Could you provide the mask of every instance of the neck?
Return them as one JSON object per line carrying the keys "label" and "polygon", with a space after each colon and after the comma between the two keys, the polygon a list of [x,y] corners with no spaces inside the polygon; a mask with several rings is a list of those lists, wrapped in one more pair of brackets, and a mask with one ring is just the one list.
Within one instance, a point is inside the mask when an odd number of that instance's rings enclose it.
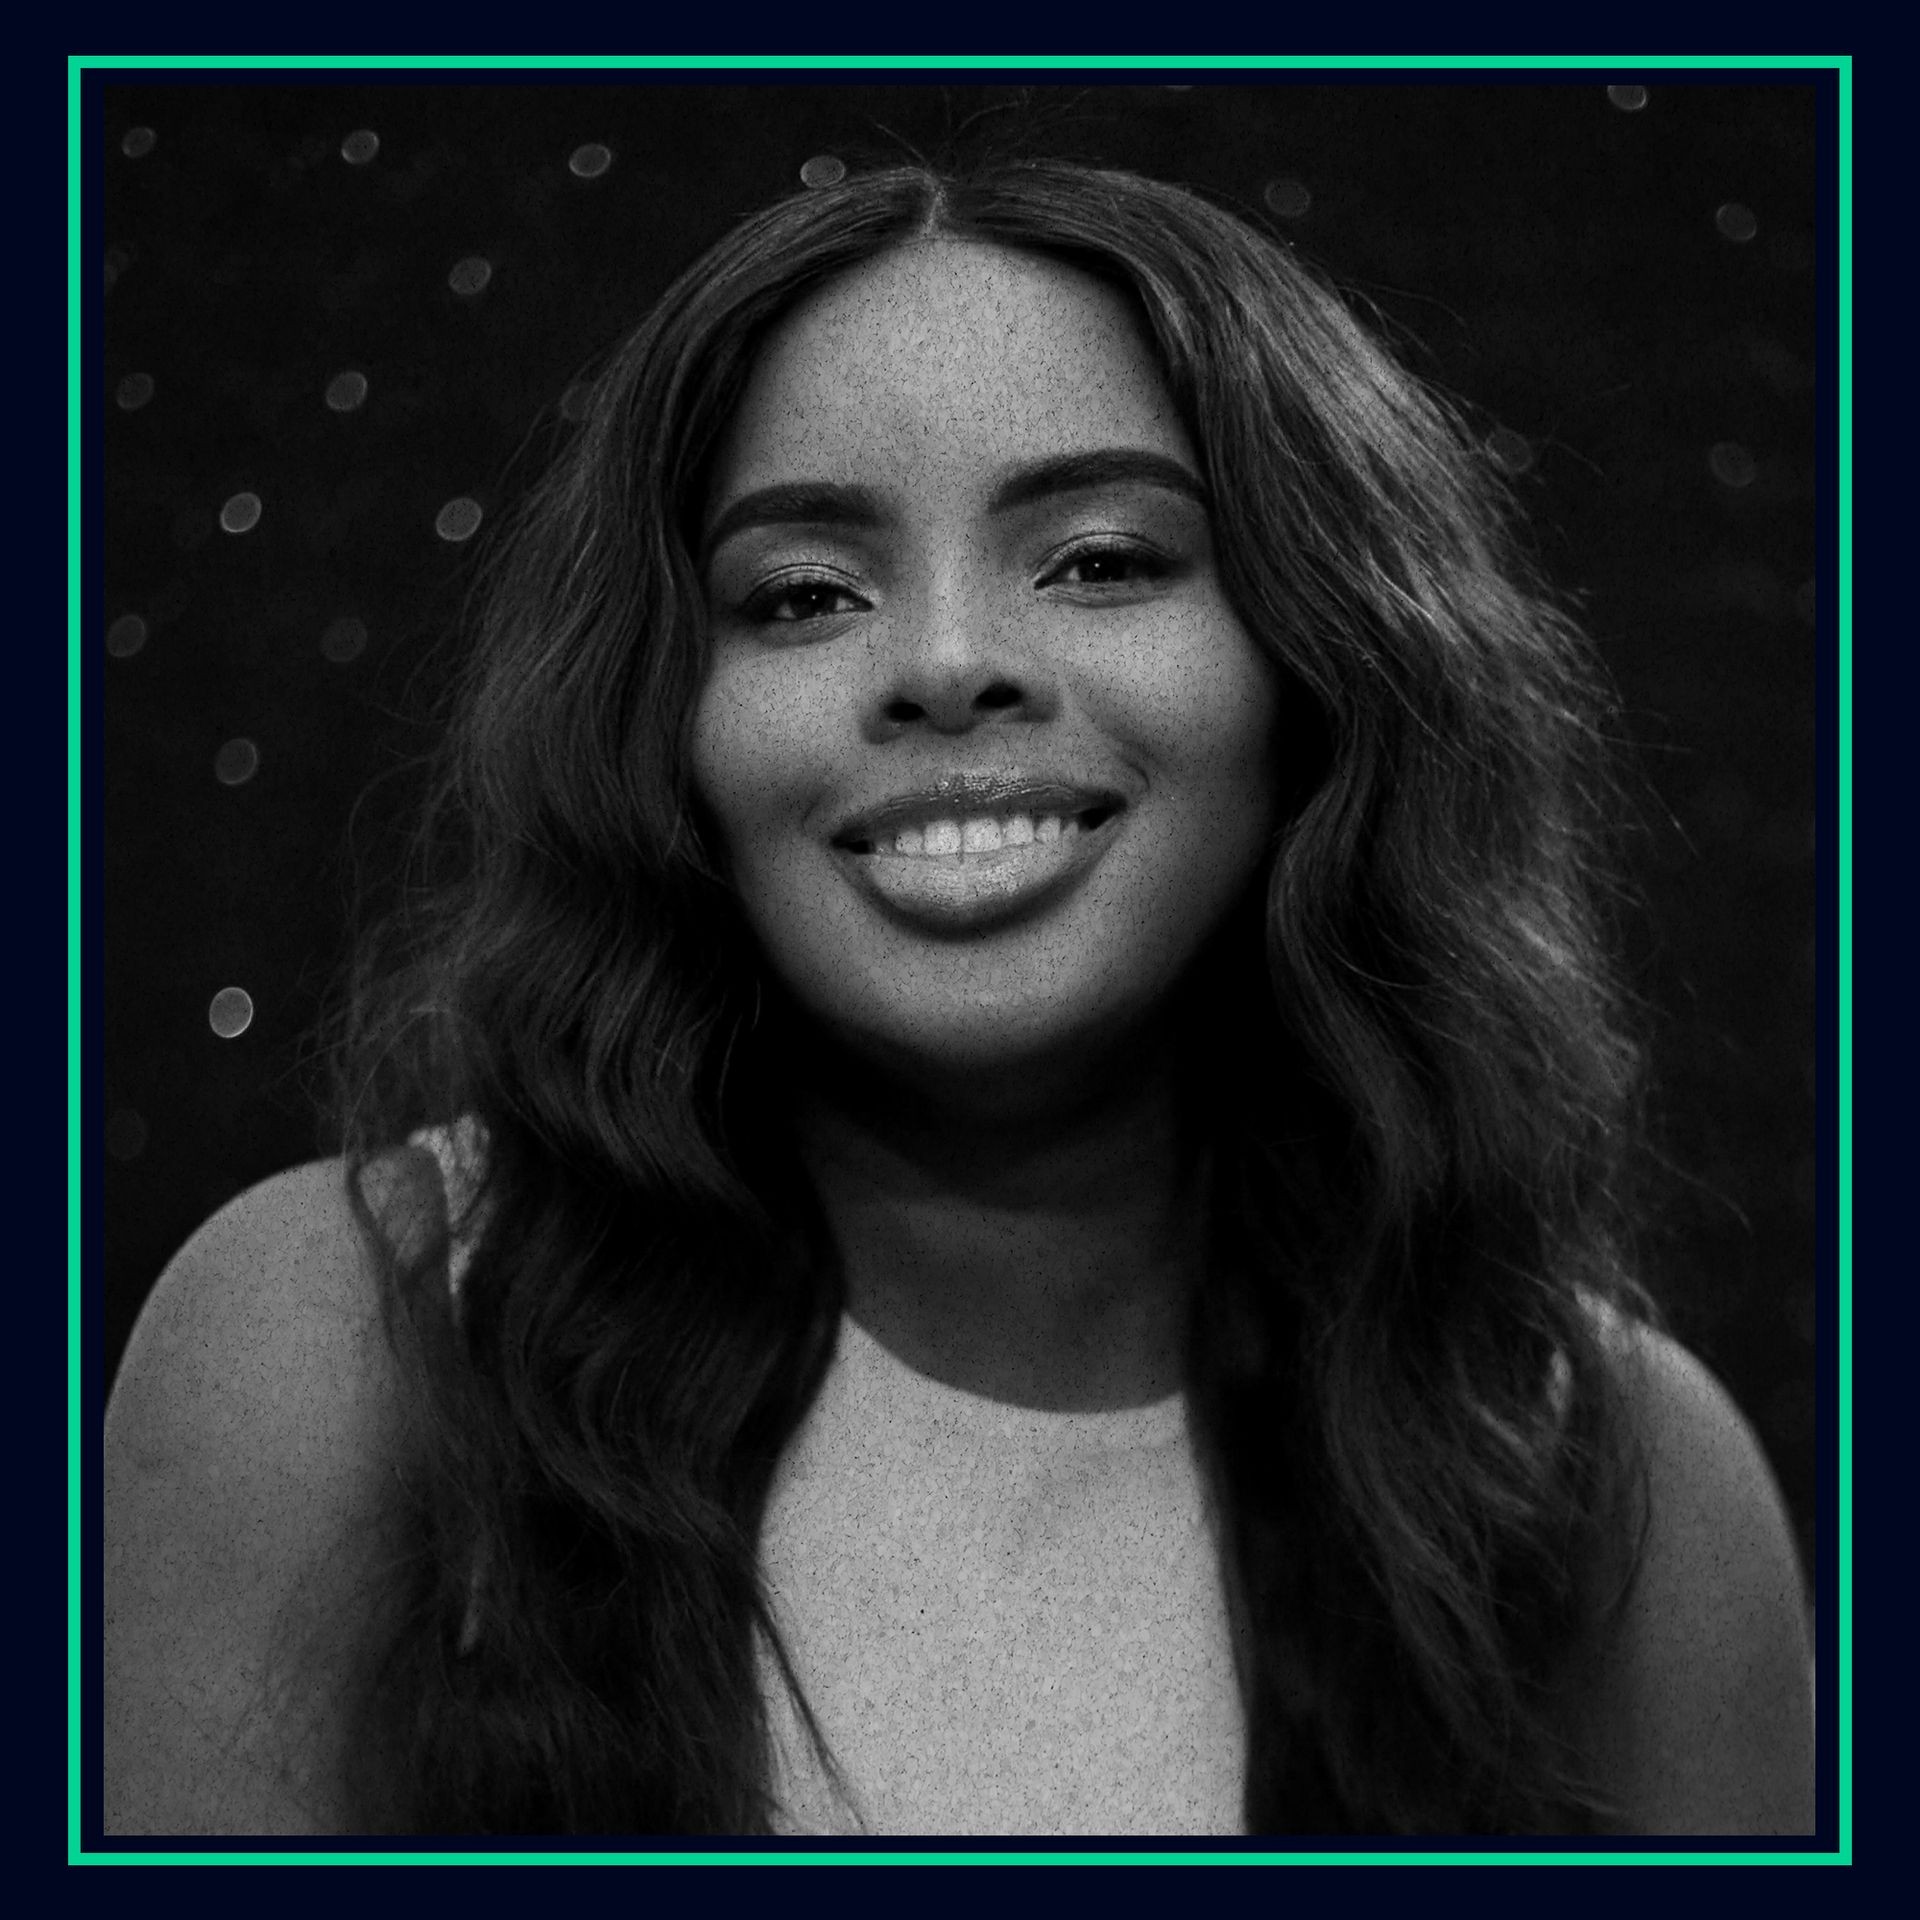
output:
{"label": "neck", "polygon": [[1034,1075],[1013,1076],[999,1091],[975,1083],[962,1101],[949,1090],[909,1087],[837,1056],[799,1079],[807,1089],[794,1112],[800,1145],[841,1257],[847,1310],[868,1332],[914,1369],[961,1388],[1024,1406],[1086,1411],[1142,1405],[1176,1391],[1181,1382],[1187,1310],[1205,1255],[1204,1164],[1182,1124],[1171,1046],[1130,1048],[1127,1070],[1038,1095]]}

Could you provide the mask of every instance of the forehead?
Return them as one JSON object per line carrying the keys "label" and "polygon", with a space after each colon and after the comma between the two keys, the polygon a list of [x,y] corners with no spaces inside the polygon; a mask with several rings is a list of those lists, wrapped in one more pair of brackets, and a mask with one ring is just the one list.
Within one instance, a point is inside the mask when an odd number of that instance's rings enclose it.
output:
{"label": "forehead", "polygon": [[1130,303],[1105,284],[1063,263],[980,244],[933,240],[903,247],[833,280],[785,318],[766,341],[723,445],[715,482],[720,495],[797,476],[909,487],[982,478],[987,470],[1067,451],[1126,445],[1190,458],[1192,448]]}

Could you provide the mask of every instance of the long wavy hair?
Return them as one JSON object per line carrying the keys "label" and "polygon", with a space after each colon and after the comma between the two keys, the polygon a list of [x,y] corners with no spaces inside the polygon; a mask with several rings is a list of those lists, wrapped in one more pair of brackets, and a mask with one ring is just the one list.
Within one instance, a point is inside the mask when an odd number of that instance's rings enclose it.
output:
{"label": "long wavy hair", "polygon": [[[922,236],[947,236],[1046,255],[1097,276],[1132,303],[1205,469],[1225,587],[1243,625],[1293,691],[1299,783],[1268,869],[1196,964],[1206,990],[1186,995],[1192,1107],[1212,1146],[1210,1275],[1195,1301],[1187,1364],[1195,1430],[1223,1521],[1223,1565],[1249,1731],[1244,1820],[1250,1833],[1568,1833],[1605,1817],[1567,1718],[1575,1672],[1630,1564],[1631,1456],[1600,1322],[1645,1310],[1626,1238],[1639,1058],[1610,965],[1609,698],[1585,643],[1526,559],[1503,483],[1456,410],[1408,374],[1291,248],[1190,190],[1066,161],[1019,159],[959,170],[889,165],[786,200],[740,224],[679,278],[597,374],[585,418],[493,550],[410,887],[356,972],[340,1069],[340,1116],[358,1204],[384,1255],[390,1334],[409,1385],[408,1529],[355,1696],[354,1787],[367,1832],[764,1834],[776,1820],[764,1658],[795,1692],[764,1593],[756,1546],[774,1468],[829,1364],[841,1305],[836,1252],[778,1113],[792,1054],[689,779],[688,734],[708,647],[692,526],[711,456],[771,324],[830,276]],[[417,1125],[473,1117],[488,1144],[472,1215],[422,1234],[390,1201],[395,1149]],[[477,1240],[456,1308],[446,1282],[449,1231]]]}

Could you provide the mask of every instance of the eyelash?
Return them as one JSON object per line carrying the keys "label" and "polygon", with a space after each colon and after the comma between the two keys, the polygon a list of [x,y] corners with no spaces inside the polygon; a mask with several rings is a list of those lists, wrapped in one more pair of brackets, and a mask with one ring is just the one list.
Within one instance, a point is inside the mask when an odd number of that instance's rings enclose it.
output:
{"label": "eyelash", "polygon": [[[1157,583],[1166,579],[1173,571],[1172,563],[1164,556],[1150,548],[1130,542],[1107,540],[1084,543],[1076,546],[1060,557],[1041,585],[1051,584],[1070,568],[1092,561],[1117,560],[1132,563],[1148,581]],[[1134,582],[1080,582],[1083,589],[1127,586]]]}
{"label": "eyelash", "polygon": [[[791,597],[804,594],[839,594],[851,598],[859,598],[845,582],[827,576],[799,575],[789,576],[766,583],[749,597],[742,608],[746,617],[758,624],[803,624],[802,620],[780,620],[773,610]],[[815,614],[806,618],[813,619],[830,616]]]}
{"label": "eyelash", "polygon": [[[746,617],[759,624],[803,624],[833,615],[823,612],[784,620],[773,610],[795,596],[811,594],[860,598],[846,582],[823,574],[790,575],[764,584],[742,606]],[[1093,562],[1118,561],[1129,563],[1152,584],[1165,580],[1173,571],[1172,563],[1155,551],[1132,543],[1104,541],[1083,544],[1060,556],[1038,585],[1043,587],[1057,583],[1071,568]],[[1071,582],[1091,592],[1136,585],[1135,580]]]}

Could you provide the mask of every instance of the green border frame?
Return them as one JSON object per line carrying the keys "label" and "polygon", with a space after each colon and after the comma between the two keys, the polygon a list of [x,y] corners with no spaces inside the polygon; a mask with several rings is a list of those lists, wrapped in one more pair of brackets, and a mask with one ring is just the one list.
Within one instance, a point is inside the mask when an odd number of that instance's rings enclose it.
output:
{"label": "green border frame", "polygon": [[[1852,1865],[1852,55],[1109,54],[68,55],[68,1865]],[[1411,71],[1832,71],[1838,76],[1836,385],[1838,925],[1837,1845],[1834,1851],[87,1851],[81,1836],[81,80],[88,71],[446,69],[669,72]]]}

